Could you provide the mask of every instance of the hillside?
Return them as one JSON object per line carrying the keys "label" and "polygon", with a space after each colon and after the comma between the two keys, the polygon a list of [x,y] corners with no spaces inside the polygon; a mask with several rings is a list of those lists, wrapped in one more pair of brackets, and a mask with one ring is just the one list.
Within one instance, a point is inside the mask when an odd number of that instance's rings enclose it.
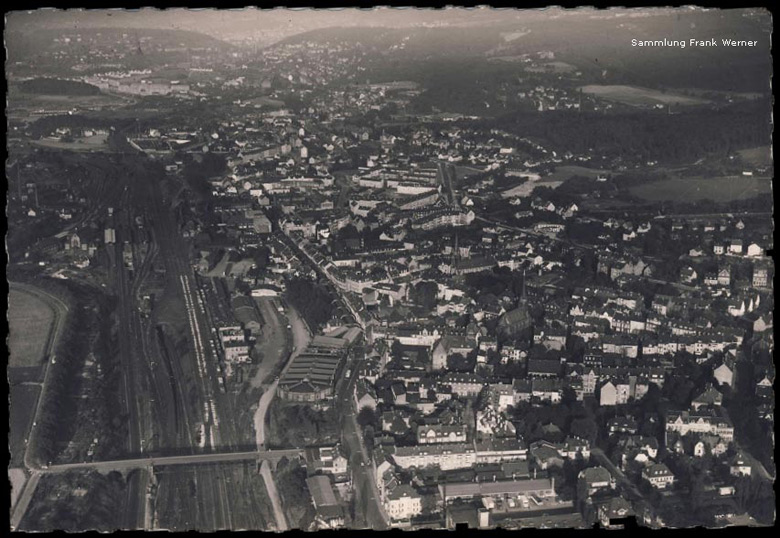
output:
{"label": "hillside", "polygon": [[[327,28],[302,33],[283,40],[274,47],[307,42],[328,46],[339,44],[359,47],[374,54],[373,71],[365,74],[372,80],[410,79],[396,71],[419,71],[416,81],[423,83],[430,64],[423,68],[408,64],[412,62],[446,60],[460,76],[470,73],[459,63],[551,51],[557,60],[572,64],[583,73],[584,79],[600,83],[641,85],[645,87],[694,88],[725,91],[766,93],[770,90],[768,78],[757,74],[769,71],[771,20],[766,12],[755,13],[749,10],[672,12],[665,10],[646,10],[639,16],[618,16],[596,11],[591,15],[569,11],[557,17],[543,18],[532,12],[509,12],[506,21],[488,21],[481,25],[401,28]],[[679,47],[632,47],[631,40],[713,38],[751,39],[759,41],[758,47],[723,48]],[[519,65],[507,62],[502,68],[510,74],[518,73]]]}

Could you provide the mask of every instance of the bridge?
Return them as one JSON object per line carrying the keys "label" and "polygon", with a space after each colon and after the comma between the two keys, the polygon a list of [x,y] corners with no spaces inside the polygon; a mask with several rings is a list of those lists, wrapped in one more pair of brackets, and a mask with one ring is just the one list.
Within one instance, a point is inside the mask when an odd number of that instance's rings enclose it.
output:
{"label": "bridge", "polygon": [[74,463],[51,465],[40,470],[44,473],[60,473],[75,470],[96,470],[105,472],[114,471],[120,471],[157,466],[167,466],[248,461],[264,461],[275,462],[285,457],[289,458],[303,455],[303,449],[283,449],[281,450],[273,450],[237,452],[192,454],[169,456],[150,456],[139,458],[106,461]]}

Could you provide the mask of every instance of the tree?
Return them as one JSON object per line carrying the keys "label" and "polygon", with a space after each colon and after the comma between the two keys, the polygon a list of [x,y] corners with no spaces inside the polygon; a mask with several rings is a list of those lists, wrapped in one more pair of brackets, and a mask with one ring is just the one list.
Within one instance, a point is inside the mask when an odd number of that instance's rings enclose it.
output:
{"label": "tree", "polygon": [[413,291],[412,296],[414,302],[427,310],[430,310],[435,307],[437,300],[438,286],[436,282],[432,281],[421,281],[412,288]]}
{"label": "tree", "polygon": [[437,504],[437,496],[434,494],[426,494],[421,496],[422,512],[423,515],[428,515],[436,512],[438,507]]}
{"label": "tree", "polygon": [[576,419],[571,423],[570,430],[571,435],[579,437],[588,440],[591,444],[595,442],[598,431],[598,427],[596,423],[592,418],[587,417]]}
{"label": "tree", "polygon": [[448,370],[460,373],[472,373],[476,365],[476,359],[474,358],[465,357],[461,354],[457,353],[447,357],[447,366]]}
{"label": "tree", "polygon": [[375,412],[372,408],[368,406],[363,406],[360,410],[357,416],[357,422],[362,429],[370,425],[375,427],[377,422],[377,417]]}
{"label": "tree", "polygon": [[369,425],[364,428],[363,432],[364,436],[365,448],[370,456],[373,452],[375,447],[375,443],[374,439],[375,433],[374,427]]}

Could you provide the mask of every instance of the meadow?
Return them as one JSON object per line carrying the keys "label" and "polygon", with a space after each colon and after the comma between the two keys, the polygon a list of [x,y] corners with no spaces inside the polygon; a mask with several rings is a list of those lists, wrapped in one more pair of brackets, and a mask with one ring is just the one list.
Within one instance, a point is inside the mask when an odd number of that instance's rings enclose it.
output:
{"label": "meadow", "polygon": [[738,176],[728,176],[715,178],[678,178],[652,182],[639,185],[630,189],[632,195],[650,202],[672,201],[693,202],[707,199],[717,203],[721,203],[747,199],[771,192],[771,179],[765,178]]}

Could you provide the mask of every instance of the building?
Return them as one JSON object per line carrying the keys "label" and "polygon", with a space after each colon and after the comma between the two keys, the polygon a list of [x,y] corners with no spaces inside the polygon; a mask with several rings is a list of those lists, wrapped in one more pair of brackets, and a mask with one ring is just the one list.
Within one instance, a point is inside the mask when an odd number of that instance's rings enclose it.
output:
{"label": "building", "polygon": [[475,348],[475,344],[473,340],[464,336],[454,335],[444,335],[434,347],[432,354],[432,369],[437,370],[447,369],[447,358],[456,354],[460,354],[465,357]]}
{"label": "building", "polygon": [[770,280],[769,279],[769,271],[767,267],[763,266],[756,265],[753,270],[752,281],[752,286],[755,288],[768,288]]}
{"label": "building", "polygon": [[385,509],[391,520],[396,521],[407,521],[418,515],[422,512],[422,496],[411,486],[404,484],[396,486],[386,494]]}
{"label": "building", "polygon": [[597,510],[599,521],[604,528],[618,528],[610,524],[612,520],[627,518],[634,514],[629,502],[622,497],[613,497],[599,505]]}
{"label": "building", "polygon": [[315,510],[315,522],[322,528],[329,528],[334,529],[343,526],[345,522],[344,512],[337,500],[329,477],[324,475],[315,475],[306,479],[306,483],[312,498]]}
{"label": "building", "polygon": [[555,497],[554,478],[541,478],[539,479],[525,479],[484,482],[464,482],[440,484],[439,491],[445,502],[456,499],[489,498],[515,497],[522,496],[529,497],[533,496],[539,499],[551,499]]}
{"label": "building", "polygon": [[654,487],[658,489],[664,489],[671,485],[674,480],[674,476],[667,466],[662,463],[655,463],[642,470],[642,477],[650,483]]}
{"label": "building", "polygon": [[734,371],[725,361],[713,371],[713,375],[717,382],[721,385],[726,385],[733,386]]}
{"label": "building", "polygon": [[336,482],[344,481],[348,475],[348,463],[346,458],[341,455],[337,446],[330,447],[310,447],[305,450],[305,457],[307,469],[310,475],[321,474],[328,474],[332,476]]}
{"label": "building", "polygon": [[327,349],[309,348],[295,358],[279,382],[278,387],[280,396],[285,400],[312,403],[321,402],[333,396],[337,375],[341,369],[343,361],[343,352],[339,349]]}
{"label": "building", "polygon": [[734,428],[730,420],[724,410],[719,408],[714,410],[684,411],[671,411],[667,413],[665,429],[668,442],[668,436],[671,432],[682,437],[689,433],[718,435],[727,442],[733,441],[734,433]]}
{"label": "building", "polygon": [[606,468],[598,466],[584,469],[578,474],[578,482],[582,485],[585,492],[590,496],[601,490],[613,489],[615,485],[614,479]]}
{"label": "building", "polygon": [[477,460],[476,450],[472,444],[464,443],[448,443],[448,444],[396,447],[393,457],[395,464],[404,469],[413,468],[422,468],[437,465],[443,470],[449,470],[470,467],[476,464]]}
{"label": "building", "polygon": [[466,429],[465,425],[452,425],[437,424],[433,425],[418,426],[417,431],[417,444],[461,443],[466,443]]}
{"label": "building", "polygon": [[748,461],[740,454],[738,454],[731,460],[729,469],[732,476],[750,476],[752,472],[752,468]]}

